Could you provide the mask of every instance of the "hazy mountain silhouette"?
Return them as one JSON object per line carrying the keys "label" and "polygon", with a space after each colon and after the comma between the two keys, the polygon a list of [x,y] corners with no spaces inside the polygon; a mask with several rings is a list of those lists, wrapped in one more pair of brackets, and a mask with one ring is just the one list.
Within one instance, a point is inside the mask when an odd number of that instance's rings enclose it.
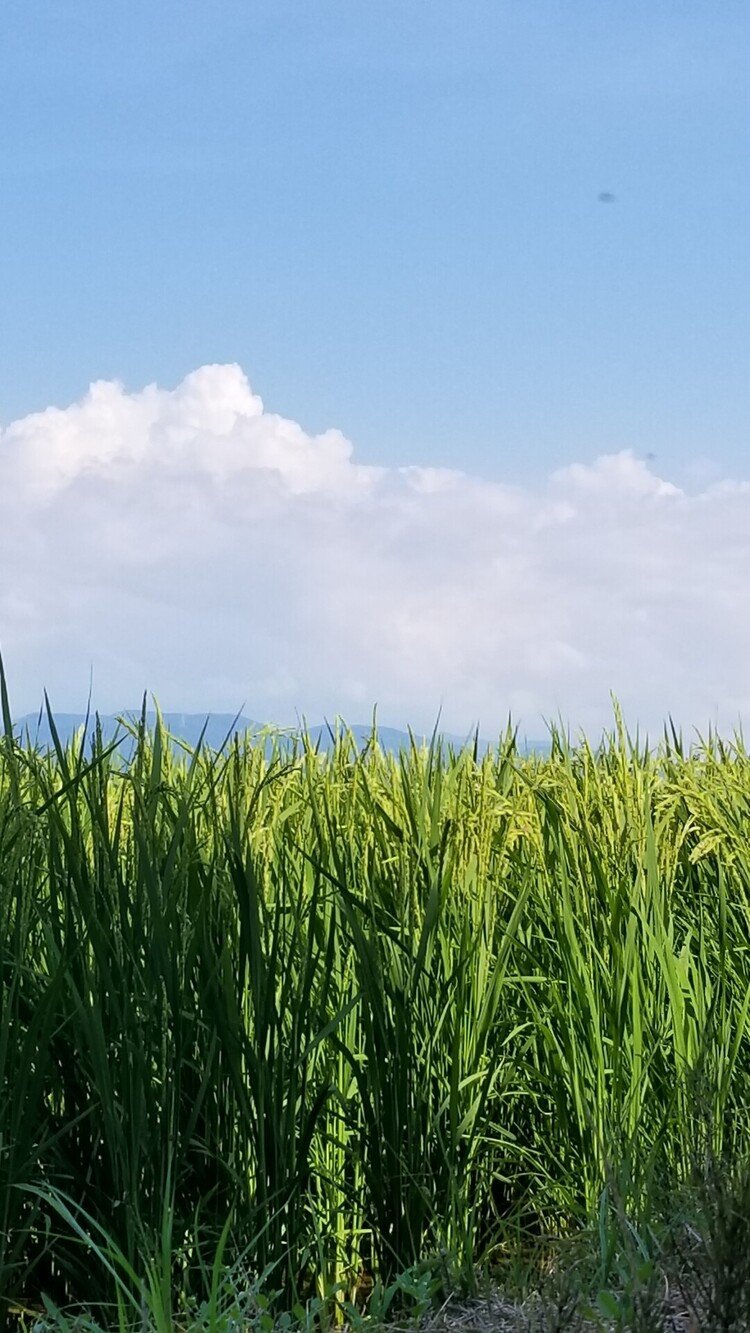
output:
{"label": "hazy mountain silhouette", "polygon": [[[203,744],[213,750],[220,750],[233,735],[255,734],[269,730],[291,740],[300,731],[296,728],[274,728],[241,715],[237,716],[228,713],[198,714],[167,712],[162,714],[164,725],[174,739],[194,748],[204,731]],[[33,745],[45,749],[53,747],[53,737],[46,713],[28,713],[14,720],[14,732],[23,742],[28,738]],[[140,710],[123,710],[122,714],[104,714],[99,716],[103,739],[108,744],[118,736],[122,737],[122,752],[126,755],[131,742],[126,729],[118,719],[126,718],[133,724],[140,719]],[[84,713],[52,713],[61,743],[66,746],[87,720]],[[410,741],[408,732],[396,728],[377,726],[378,738],[382,748],[393,753],[409,747]],[[335,724],[318,723],[306,729],[311,739],[324,752],[330,751]],[[357,724],[348,728],[360,745],[365,743],[372,733],[371,725]],[[458,736],[441,733],[443,741],[459,749],[473,740],[473,735]],[[548,742],[526,742],[520,746],[523,750],[544,751],[549,748]],[[97,718],[93,715],[89,718],[86,741],[87,749],[94,732]],[[152,727],[157,719],[154,711],[148,711],[146,715],[147,724]],[[484,752],[496,741],[480,740],[480,751]],[[420,734],[415,737],[418,742],[430,738]]]}

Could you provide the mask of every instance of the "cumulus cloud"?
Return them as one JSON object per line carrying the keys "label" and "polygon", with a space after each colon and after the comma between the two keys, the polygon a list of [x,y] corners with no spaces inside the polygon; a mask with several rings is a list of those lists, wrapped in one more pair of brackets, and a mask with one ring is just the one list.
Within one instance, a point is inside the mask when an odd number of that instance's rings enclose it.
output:
{"label": "cumulus cloud", "polygon": [[37,706],[44,685],[59,709],[80,707],[93,668],[94,701],[103,711],[133,706],[147,687],[167,709],[224,711],[242,706],[254,717],[290,723],[297,713],[365,720],[376,702],[383,721],[429,727],[441,706],[444,726],[461,732],[478,720],[489,733],[512,712],[531,733],[541,717],[561,714],[573,724],[596,730],[610,717],[610,691],[619,695],[629,716],[652,726],[670,712],[683,721],[732,723],[750,712],[750,485],[727,481],[687,493],[628,451],[580,462],[524,488],[444,469],[371,467],[356,460],[351,444],[336,429],[312,437],[294,422],[266,411],[238,366],[203,366],[170,392],[153,385],[132,394],[116,383],[95,383],[79,403],[30,415],[0,431],[0,635],[17,713]]}

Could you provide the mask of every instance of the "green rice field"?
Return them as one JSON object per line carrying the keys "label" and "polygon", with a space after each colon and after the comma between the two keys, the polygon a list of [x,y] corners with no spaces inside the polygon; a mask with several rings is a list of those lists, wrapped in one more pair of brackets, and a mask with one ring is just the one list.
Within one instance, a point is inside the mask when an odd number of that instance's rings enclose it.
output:
{"label": "green rice field", "polygon": [[710,1162],[740,1172],[750,1143],[750,759],[740,738],[684,741],[669,727],[657,745],[629,738],[620,718],[596,745],[554,734],[549,755],[524,755],[509,731],[489,753],[419,744],[396,756],[341,732],[331,753],[233,740],[224,752],[182,751],[157,726],[134,726],[129,759],[101,741],[37,752],[13,739],[6,693],[0,748],[0,1296],[6,1321],[54,1320],[81,1306],[104,1327],[274,1325],[282,1317],[321,1324],[354,1323],[389,1307],[421,1310],[447,1290],[468,1295],[526,1263],[544,1270],[551,1248],[588,1236],[601,1311],[617,1323],[618,1270],[633,1251],[643,1276],[669,1221],[698,1197]]}

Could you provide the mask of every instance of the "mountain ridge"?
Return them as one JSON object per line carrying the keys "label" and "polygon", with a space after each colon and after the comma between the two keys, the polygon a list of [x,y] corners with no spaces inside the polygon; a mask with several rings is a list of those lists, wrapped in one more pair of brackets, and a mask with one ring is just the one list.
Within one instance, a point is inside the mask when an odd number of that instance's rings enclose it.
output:
{"label": "mountain ridge", "polygon": [[[326,752],[332,747],[331,732],[346,725],[340,721],[320,722],[309,726],[282,727],[254,720],[244,714],[164,712],[160,716],[175,743],[195,747],[203,731],[203,743],[212,750],[220,750],[233,735],[261,734],[293,739],[304,732]],[[54,743],[52,733],[46,713],[26,713],[13,720],[14,732],[22,741],[28,739],[35,745],[50,749]],[[124,739],[127,733],[121,720],[137,723],[141,716],[141,709],[125,710],[118,713],[98,714],[104,742],[110,744],[120,731]],[[86,713],[53,713],[54,724],[61,742],[66,746],[86,722]],[[410,745],[409,730],[375,725],[381,748],[396,753]],[[474,732],[461,736],[438,731],[442,741],[457,748],[473,743]],[[355,724],[345,727],[361,746],[373,732],[372,724]],[[524,751],[550,748],[546,742],[532,741],[522,743],[520,747]],[[88,716],[87,743],[94,732],[97,716],[94,712]],[[156,710],[146,710],[147,726],[153,726],[156,719]],[[480,737],[479,748],[482,754],[495,744]],[[431,735],[411,732],[417,742],[429,741]]]}

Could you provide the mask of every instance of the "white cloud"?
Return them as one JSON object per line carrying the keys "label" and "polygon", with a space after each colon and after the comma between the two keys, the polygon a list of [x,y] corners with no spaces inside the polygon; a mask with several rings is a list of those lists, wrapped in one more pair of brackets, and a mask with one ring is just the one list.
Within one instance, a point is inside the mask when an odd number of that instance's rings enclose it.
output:
{"label": "white cloud", "polygon": [[0,432],[0,637],[17,712],[36,707],[45,684],[59,709],[81,706],[93,666],[95,703],[104,710],[134,705],[145,687],[155,692],[165,708],[190,710],[246,708],[256,718],[292,721],[297,709],[313,720],[337,713],[363,721],[376,701],[383,721],[430,726],[442,704],[445,727],[461,731],[479,718],[487,731],[501,724],[510,710],[533,733],[540,715],[562,714],[574,724],[596,729],[610,717],[609,691],[620,696],[630,717],[654,725],[668,713],[700,725],[717,716],[727,727],[750,710],[750,485],[725,481],[686,494],[628,451],[575,464],[530,488],[506,486],[447,469],[370,467],[356,461],[350,443],[335,429],[311,438],[298,424],[266,412],[238,366],[204,366],[171,392],[152,386],[132,395],[115,383],[96,383],[78,404],[31,415]]}

